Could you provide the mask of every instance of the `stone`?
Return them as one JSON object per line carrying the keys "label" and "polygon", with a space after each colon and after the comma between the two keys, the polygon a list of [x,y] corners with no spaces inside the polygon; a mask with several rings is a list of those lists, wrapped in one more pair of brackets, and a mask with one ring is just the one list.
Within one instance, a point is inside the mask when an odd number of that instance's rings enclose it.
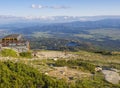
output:
{"label": "stone", "polygon": [[113,84],[118,84],[120,80],[120,77],[118,73],[114,71],[108,70],[102,70],[102,72],[105,76],[105,80]]}

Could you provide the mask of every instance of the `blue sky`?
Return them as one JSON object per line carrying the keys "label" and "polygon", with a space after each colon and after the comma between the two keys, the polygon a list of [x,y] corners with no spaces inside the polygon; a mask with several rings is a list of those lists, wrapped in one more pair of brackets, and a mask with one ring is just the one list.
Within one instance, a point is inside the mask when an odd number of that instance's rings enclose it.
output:
{"label": "blue sky", "polygon": [[120,15],[120,0],[0,0],[0,15],[5,15],[22,16],[88,16],[105,15]]}

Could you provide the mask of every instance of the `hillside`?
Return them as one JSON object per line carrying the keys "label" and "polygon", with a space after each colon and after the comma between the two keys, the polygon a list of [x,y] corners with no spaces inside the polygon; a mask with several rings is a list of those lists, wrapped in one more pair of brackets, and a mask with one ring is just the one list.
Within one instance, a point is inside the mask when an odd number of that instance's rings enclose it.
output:
{"label": "hillside", "polygon": [[[113,87],[118,88],[120,87],[119,83],[117,84],[117,80],[116,78],[116,83],[114,84],[107,82],[104,78],[104,74],[100,71],[101,72],[96,72],[94,68],[98,66],[102,67],[104,72],[107,71],[109,71],[116,72],[115,74],[117,74],[117,71],[110,70],[111,68],[116,69],[119,71],[120,69],[120,56],[115,54],[117,53],[115,52],[114,51],[113,55],[106,55],[98,53],[93,53],[84,51],[74,52],[70,52],[50,51],[34,51],[36,52],[36,56],[30,59],[23,57],[25,58],[20,58],[4,57],[0,57],[0,63],[1,67],[0,72],[2,76],[2,78],[1,82],[3,87],[1,88],[5,88],[8,86],[15,88],[18,86],[20,86],[20,88],[27,88],[28,86],[31,88],[76,88],[94,88],[98,87],[102,88],[104,87],[115,88]],[[111,75],[108,77],[112,77]],[[12,79],[13,81],[10,80]],[[13,84],[15,85],[10,85]],[[118,73],[119,74],[120,74],[119,72]]]}
{"label": "hillside", "polygon": [[20,63],[7,62],[1,62],[0,60],[0,74],[1,78],[0,83],[2,84],[0,84],[2,88],[67,88],[67,85],[64,80],[57,80],[54,78],[52,78],[42,74],[35,69],[32,68],[24,64]]}
{"label": "hillside", "polygon": [[1,0],[0,3],[0,88],[120,88],[120,0]]}

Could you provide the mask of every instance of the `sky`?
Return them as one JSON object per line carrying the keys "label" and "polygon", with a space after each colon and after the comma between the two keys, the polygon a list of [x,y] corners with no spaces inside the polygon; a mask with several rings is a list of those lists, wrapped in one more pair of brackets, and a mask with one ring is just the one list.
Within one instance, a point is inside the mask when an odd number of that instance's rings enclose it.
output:
{"label": "sky", "polygon": [[21,16],[89,16],[111,15],[120,15],[120,0],[0,0],[0,15],[4,15]]}

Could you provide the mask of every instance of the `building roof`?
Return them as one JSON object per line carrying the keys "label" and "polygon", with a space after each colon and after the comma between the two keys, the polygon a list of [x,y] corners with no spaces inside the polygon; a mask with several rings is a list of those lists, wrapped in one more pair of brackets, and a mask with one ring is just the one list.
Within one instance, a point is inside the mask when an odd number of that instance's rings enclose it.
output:
{"label": "building roof", "polygon": [[22,35],[18,34],[10,34],[12,35],[8,35],[3,38],[17,38]]}

